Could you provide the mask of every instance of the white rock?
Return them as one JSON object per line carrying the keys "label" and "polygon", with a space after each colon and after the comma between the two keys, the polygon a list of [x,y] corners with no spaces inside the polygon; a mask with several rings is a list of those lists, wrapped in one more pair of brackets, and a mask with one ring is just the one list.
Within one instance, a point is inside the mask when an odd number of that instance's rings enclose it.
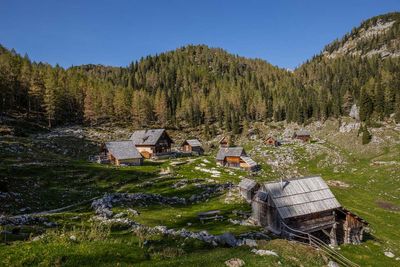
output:
{"label": "white rock", "polygon": [[229,267],[240,267],[245,265],[245,262],[241,259],[237,258],[233,258],[231,259],[230,259],[226,261],[225,260],[225,265]]}
{"label": "white rock", "polygon": [[394,258],[395,256],[392,252],[388,251],[386,251],[385,250],[384,255],[390,258]]}
{"label": "white rock", "polygon": [[269,250],[262,250],[252,249],[251,252],[256,253],[254,254],[262,256],[269,255],[278,257],[278,254],[276,252]]}
{"label": "white rock", "polygon": [[256,247],[257,245],[257,244],[256,240],[252,239],[244,239],[244,244],[250,247]]}

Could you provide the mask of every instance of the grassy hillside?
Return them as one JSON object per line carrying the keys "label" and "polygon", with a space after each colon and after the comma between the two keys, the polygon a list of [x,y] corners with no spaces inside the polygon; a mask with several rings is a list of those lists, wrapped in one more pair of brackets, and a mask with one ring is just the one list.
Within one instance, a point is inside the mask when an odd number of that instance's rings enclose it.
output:
{"label": "grassy hillside", "polygon": [[[282,240],[270,234],[270,240],[259,240],[257,249],[268,249],[277,253],[279,257],[255,255],[248,246],[232,248],[211,245],[195,239],[136,232],[122,223],[103,225],[93,220],[94,212],[88,200],[111,192],[154,193],[169,197],[183,197],[188,199],[193,195],[204,193],[207,188],[230,182],[237,184],[242,177],[249,176],[246,172],[218,167],[214,162],[215,150],[210,150],[208,155],[196,158],[183,158],[146,163],[139,167],[115,167],[87,162],[88,156],[96,152],[99,140],[128,135],[130,128],[87,128],[71,127],[33,134],[24,137],[6,136],[0,137],[0,213],[4,215],[15,215],[49,210],[76,204],[64,210],[47,215],[38,215],[46,221],[33,222],[21,227],[3,226],[0,247],[0,265],[9,266],[38,265],[44,266],[111,265],[134,266],[188,266],[222,266],[225,261],[232,258],[239,258],[245,261],[247,266],[320,266],[327,263],[327,259],[319,252],[303,245]],[[397,228],[400,223],[399,177],[400,155],[400,132],[398,126],[390,123],[371,130],[373,138],[371,143],[363,146],[356,130],[352,129],[353,121],[345,120],[339,128],[337,120],[308,125],[313,134],[313,142],[309,144],[289,143],[277,148],[264,145],[261,140],[271,133],[283,138],[298,126],[294,124],[255,124],[251,127],[256,134],[249,136],[237,136],[236,144],[243,145],[251,156],[262,164],[262,171],[252,178],[260,182],[301,175],[320,174],[326,180],[342,205],[356,213],[370,223],[370,231],[361,245],[345,245],[338,248],[345,256],[363,266],[396,266],[399,262],[396,258],[400,257],[400,233]],[[235,224],[243,220],[231,211],[238,210],[250,211],[250,206],[242,201],[235,188],[211,194],[205,199],[185,205],[173,205],[144,203],[133,206],[116,204],[112,207],[113,213],[150,227],[161,225],[178,230],[184,228],[192,232],[207,231],[215,236],[229,231],[236,235],[262,230],[256,226]],[[225,219],[201,224],[197,218],[197,212],[219,209]],[[178,144],[185,134],[178,132],[171,132]],[[141,215],[135,216],[129,213],[129,208],[139,211]],[[384,251],[394,253],[394,258],[386,257]],[[218,138],[205,144],[209,148]]]}

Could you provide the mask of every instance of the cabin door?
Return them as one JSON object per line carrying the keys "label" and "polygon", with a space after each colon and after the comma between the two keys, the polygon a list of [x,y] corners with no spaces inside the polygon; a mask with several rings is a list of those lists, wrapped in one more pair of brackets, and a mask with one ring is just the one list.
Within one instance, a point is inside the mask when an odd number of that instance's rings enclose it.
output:
{"label": "cabin door", "polygon": [[277,214],[277,209],[274,207],[269,206],[268,209],[267,219],[267,223],[269,227],[275,230],[279,230],[280,226],[278,212]]}

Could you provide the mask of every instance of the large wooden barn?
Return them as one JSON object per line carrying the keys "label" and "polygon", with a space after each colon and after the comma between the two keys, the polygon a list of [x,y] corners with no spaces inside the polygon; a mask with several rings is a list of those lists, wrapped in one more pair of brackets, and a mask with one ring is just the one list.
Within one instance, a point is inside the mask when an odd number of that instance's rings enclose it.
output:
{"label": "large wooden barn", "polygon": [[154,156],[160,155],[167,154],[171,152],[171,144],[174,143],[173,141],[164,129],[150,129],[148,130],[140,130],[133,132],[130,138],[138,150],[144,158],[150,158]]}
{"label": "large wooden barn", "polygon": [[284,235],[288,233],[290,228],[303,233],[311,234],[330,244],[335,245],[339,243],[356,243],[362,241],[364,228],[367,224],[364,220],[347,211],[342,207],[321,177],[303,177],[280,182],[266,183],[262,185],[260,189],[255,195],[252,202],[252,219],[258,224],[265,227],[274,233]]}
{"label": "large wooden barn", "polygon": [[204,154],[204,150],[199,140],[195,139],[188,139],[183,142],[181,148],[182,151],[188,153],[193,153],[199,155],[200,155]]}
{"label": "large wooden barn", "polygon": [[128,140],[129,141],[116,141],[110,142],[106,142],[103,148],[104,152],[107,156],[108,160],[112,163],[118,166],[123,165],[143,165],[143,157],[135,147],[132,141]]}
{"label": "large wooden barn", "polygon": [[239,168],[250,171],[254,171],[258,169],[258,164],[253,160],[249,157],[247,155],[243,147],[221,147],[218,152],[216,157],[217,163],[218,164],[222,166],[235,168]]}

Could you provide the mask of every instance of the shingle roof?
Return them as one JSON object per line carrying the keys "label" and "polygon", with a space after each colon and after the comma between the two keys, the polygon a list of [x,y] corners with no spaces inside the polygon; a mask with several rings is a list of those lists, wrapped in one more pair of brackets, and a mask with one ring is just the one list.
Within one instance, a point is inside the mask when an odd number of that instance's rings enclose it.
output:
{"label": "shingle roof", "polygon": [[220,148],[217,154],[216,160],[224,160],[226,156],[227,157],[239,157],[246,154],[243,148],[244,147],[228,147],[226,148]]}
{"label": "shingle roof", "polygon": [[299,136],[310,136],[310,132],[308,130],[302,129],[300,130],[295,132],[296,135]]}
{"label": "shingle roof", "polygon": [[199,140],[195,139],[191,139],[184,141],[187,143],[192,147],[201,147],[202,145]]}
{"label": "shingle roof", "polygon": [[253,167],[257,166],[257,163],[251,158],[247,156],[241,156],[241,159],[251,167]]}
{"label": "shingle roof", "polygon": [[264,202],[266,202],[268,197],[268,196],[267,192],[262,191],[258,191],[256,194],[256,198]]}
{"label": "shingle roof", "polygon": [[151,129],[147,130],[140,130],[133,132],[130,138],[130,140],[132,140],[135,145],[155,145],[165,131],[165,129]]}
{"label": "shingle roof", "polygon": [[119,160],[126,159],[131,159],[142,158],[141,154],[139,152],[134,145],[132,141],[128,140],[129,141],[120,141],[108,142],[105,144],[107,149],[115,158]]}
{"label": "shingle roof", "polygon": [[238,185],[239,187],[244,189],[249,190],[253,189],[257,184],[255,181],[247,178],[243,179]]}
{"label": "shingle roof", "polygon": [[327,185],[321,177],[308,177],[304,178],[298,178],[280,183],[281,182],[268,183],[264,184],[267,191],[278,210],[280,215],[283,219],[300,216],[333,209],[341,207],[341,206]]}

